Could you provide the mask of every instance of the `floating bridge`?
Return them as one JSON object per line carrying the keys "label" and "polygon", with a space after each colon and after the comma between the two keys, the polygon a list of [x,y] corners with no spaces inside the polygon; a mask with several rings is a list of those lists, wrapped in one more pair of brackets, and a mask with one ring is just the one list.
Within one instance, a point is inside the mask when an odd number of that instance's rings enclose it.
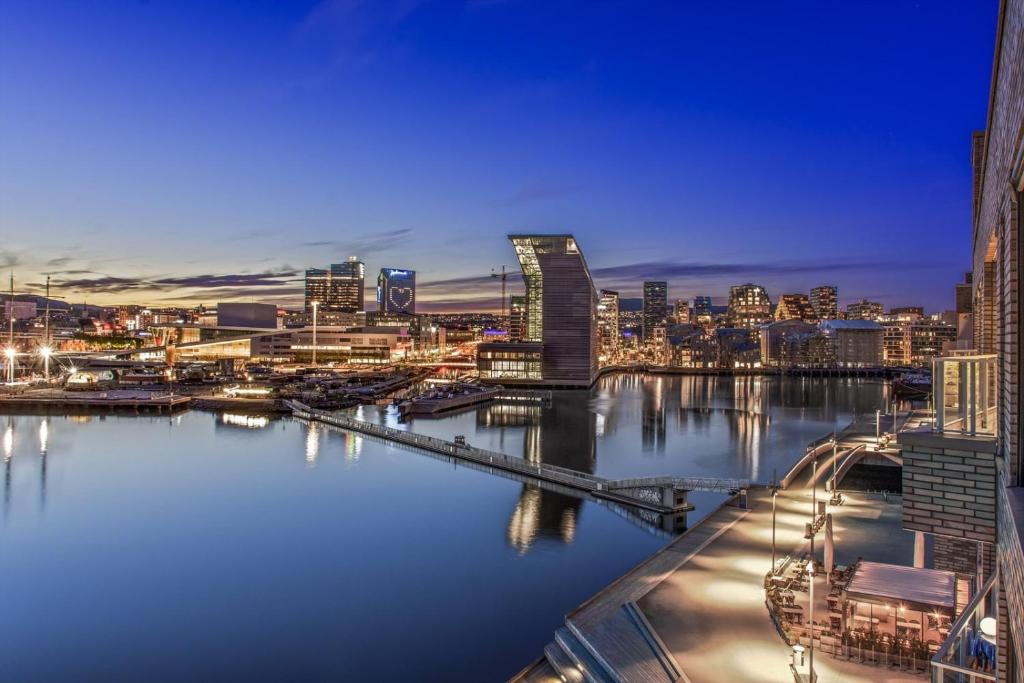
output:
{"label": "floating bridge", "polygon": [[344,414],[314,409],[297,401],[285,401],[295,417],[316,421],[428,451],[525,478],[585,492],[595,497],[660,514],[675,513],[693,509],[687,498],[689,491],[733,492],[750,487],[747,479],[686,477],[654,477],[614,480],[544,463],[534,463],[524,459],[459,443],[418,434],[356,419]]}

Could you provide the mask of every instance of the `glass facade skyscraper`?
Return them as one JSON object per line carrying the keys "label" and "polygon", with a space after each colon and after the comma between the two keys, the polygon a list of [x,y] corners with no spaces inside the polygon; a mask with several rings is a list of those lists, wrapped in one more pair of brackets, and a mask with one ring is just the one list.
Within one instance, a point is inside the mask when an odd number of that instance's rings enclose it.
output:
{"label": "glass facade skyscraper", "polygon": [[355,257],[350,257],[346,262],[331,265],[329,270],[315,268],[305,270],[305,311],[309,314],[313,309],[313,303],[317,301],[319,312],[357,313],[364,310],[364,293],[365,265]]}
{"label": "glass facade skyscraper", "polygon": [[643,289],[642,336],[645,340],[651,338],[654,328],[665,326],[667,317],[667,281],[644,281]]}
{"label": "glass facade skyscraper", "polygon": [[377,285],[377,311],[387,313],[394,313],[415,314],[415,300],[416,296],[415,271],[390,268],[382,268],[378,276]]}

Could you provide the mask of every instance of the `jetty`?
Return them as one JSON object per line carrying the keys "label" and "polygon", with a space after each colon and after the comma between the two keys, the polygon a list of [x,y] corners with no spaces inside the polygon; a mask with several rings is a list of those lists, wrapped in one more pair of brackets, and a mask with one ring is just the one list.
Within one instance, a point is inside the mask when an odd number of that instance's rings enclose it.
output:
{"label": "jetty", "polygon": [[747,488],[750,481],[743,479],[700,477],[659,477],[613,480],[544,463],[534,463],[524,459],[474,447],[458,437],[453,441],[435,438],[360,420],[343,414],[314,409],[297,401],[286,401],[295,417],[316,421],[450,457],[492,469],[508,472],[539,482],[543,482],[584,492],[594,497],[659,514],[670,514],[693,509],[687,498],[690,491],[709,491],[723,493],[733,493]]}
{"label": "jetty", "polygon": [[10,412],[44,410],[124,411],[139,412],[173,412],[188,407],[192,397],[165,392],[138,390],[70,391],[51,389],[24,390],[18,393],[0,395],[0,411]]}

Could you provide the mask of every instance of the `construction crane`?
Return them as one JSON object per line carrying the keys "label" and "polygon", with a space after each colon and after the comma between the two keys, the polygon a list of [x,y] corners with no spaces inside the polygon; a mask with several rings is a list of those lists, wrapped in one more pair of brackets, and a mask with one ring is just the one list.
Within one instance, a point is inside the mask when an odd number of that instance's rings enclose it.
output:
{"label": "construction crane", "polygon": [[501,315],[503,320],[506,316],[506,299],[507,279],[508,273],[505,265],[500,265],[501,270],[498,272],[494,269],[492,269],[491,276],[493,278],[501,278]]}

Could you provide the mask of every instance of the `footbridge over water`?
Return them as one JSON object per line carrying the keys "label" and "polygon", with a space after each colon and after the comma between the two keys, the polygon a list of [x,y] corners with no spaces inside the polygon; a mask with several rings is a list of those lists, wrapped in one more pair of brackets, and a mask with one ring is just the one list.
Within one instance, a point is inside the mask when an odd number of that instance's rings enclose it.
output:
{"label": "footbridge over water", "polygon": [[693,509],[687,498],[689,491],[735,492],[750,487],[747,479],[685,477],[655,477],[614,480],[548,464],[530,462],[525,459],[477,448],[467,444],[422,435],[356,419],[347,415],[315,409],[296,401],[286,401],[294,416],[373,436],[471,463],[494,470],[499,470],[533,480],[585,492],[597,498],[659,514],[671,514]]}

